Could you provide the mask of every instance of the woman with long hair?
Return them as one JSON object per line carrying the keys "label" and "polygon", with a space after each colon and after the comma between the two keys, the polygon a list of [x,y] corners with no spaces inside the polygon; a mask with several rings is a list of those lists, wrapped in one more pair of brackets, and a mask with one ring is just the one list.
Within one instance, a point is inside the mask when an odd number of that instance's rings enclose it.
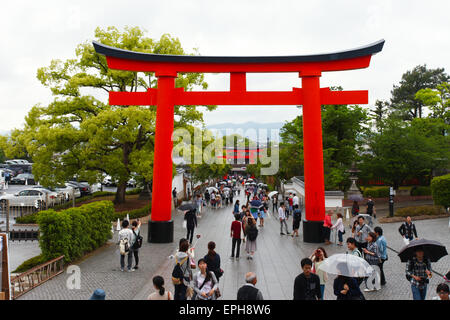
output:
{"label": "woman with long hair", "polygon": [[212,271],[207,270],[207,265],[205,259],[199,259],[198,263],[199,271],[195,274],[193,278],[194,292],[193,300],[216,300],[216,291],[218,288],[218,282],[216,277]]}
{"label": "woman with long hair", "polygon": [[336,222],[331,228],[332,229],[336,229],[338,233],[338,245],[341,246],[343,245],[343,235],[345,231],[344,225],[343,222],[343,217],[341,213],[337,213],[337,218],[338,218]]}
{"label": "woman with long hair", "polygon": [[215,252],[216,245],[215,242],[211,241],[208,244],[208,252],[204,257],[204,259],[207,264],[207,268],[208,270],[213,272],[218,280],[219,282],[219,278],[223,275],[223,270],[220,268],[221,264],[220,256],[219,254]]}
{"label": "woman with long hair", "polygon": [[319,277],[320,281],[320,288],[322,295],[322,299],[323,301],[323,297],[325,288],[325,284],[328,279],[328,277],[327,273],[323,271],[319,268],[322,263],[328,258],[327,254],[324,248],[320,247],[318,247],[310,257],[311,261],[313,262],[312,271],[314,273]]}
{"label": "woman with long hair", "polygon": [[164,279],[160,276],[156,276],[152,278],[154,288],[158,291],[156,291],[149,295],[148,300],[173,300],[173,297],[170,291],[167,291],[164,287]]}
{"label": "woman with long hair", "polygon": [[[376,242],[378,236],[373,232],[369,232],[367,239],[367,248],[363,248],[364,258],[374,269],[375,271],[372,276],[365,280],[366,287],[363,291],[368,292],[376,290],[380,290],[381,287],[380,282],[380,274],[378,266],[381,260],[379,248]],[[372,285],[373,281],[375,281],[375,286]]]}

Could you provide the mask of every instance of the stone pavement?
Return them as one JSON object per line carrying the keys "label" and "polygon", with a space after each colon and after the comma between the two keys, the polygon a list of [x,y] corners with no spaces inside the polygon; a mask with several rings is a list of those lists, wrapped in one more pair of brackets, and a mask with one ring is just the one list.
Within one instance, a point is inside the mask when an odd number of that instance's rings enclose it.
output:
{"label": "stone pavement", "polygon": [[[216,251],[221,255],[223,274],[219,285],[224,299],[234,300],[239,287],[243,285],[245,273],[249,271],[256,272],[258,279],[257,287],[261,290],[265,299],[291,300],[293,296],[293,281],[300,272],[300,260],[310,255],[319,245],[302,243],[302,229],[300,229],[300,237],[296,238],[279,235],[279,220],[271,214],[266,214],[265,228],[260,228],[257,244],[258,249],[253,260],[247,260],[244,250],[245,244],[241,246],[241,260],[230,260],[231,247],[230,226],[233,219],[232,206],[217,210],[208,210],[204,212],[195,233],[202,235],[196,246],[196,260],[207,253],[207,242],[216,241]],[[87,299],[96,288],[102,288],[106,291],[107,299],[145,299],[154,290],[150,281],[154,275],[162,275],[166,281],[166,287],[173,293],[173,286],[170,280],[174,262],[167,257],[174,252],[180,238],[185,236],[185,231],[182,227],[182,214],[174,211],[175,237],[173,244],[150,244],[145,241],[140,253],[140,269],[133,273],[119,272],[119,258],[118,247],[113,241],[78,264],[81,269],[81,290],[70,290],[66,289],[67,274],[63,274],[24,295],[20,299]],[[411,299],[410,289],[404,275],[405,264],[401,263],[394,252],[389,251],[389,259],[385,264],[386,276],[388,284],[379,292],[365,293],[366,299]],[[438,240],[450,248],[450,231],[448,227],[448,219],[417,221],[416,224],[420,237]],[[399,223],[381,225],[384,230],[388,245],[398,250],[402,245],[402,240],[397,231]],[[450,259],[447,255],[432,267],[437,271],[445,274],[450,265]],[[332,287],[334,276],[330,276],[326,286],[325,299],[335,300]],[[345,248],[334,245],[324,246],[328,255],[345,252]],[[428,297],[434,296],[435,287],[440,281],[436,274],[430,282]],[[147,225],[143,225],[142,234],[147,240]],[[287,223],[291,231],[292,220]],[[241,192],[240,201],[244,200]],[[347,237],[349,232],[347,227]]]}

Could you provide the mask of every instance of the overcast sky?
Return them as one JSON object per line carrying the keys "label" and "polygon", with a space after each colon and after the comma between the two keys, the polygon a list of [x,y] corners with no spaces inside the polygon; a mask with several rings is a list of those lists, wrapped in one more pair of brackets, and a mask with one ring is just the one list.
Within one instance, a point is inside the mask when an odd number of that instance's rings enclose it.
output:
{"label": "overcast sky", "polygon": [[[399,82],[403,73],[419,64],[426,64],[431,68],[444,67],[448,73],[450,69],[450,20],[450,1],[414,1],[410,0],[378,1],[342,0],[338,1],[312,0],[273,1],[259,0],[195,1],[191,0],[99,1],[25,1],[17,0],[2,3],[0,24],[2,49],[0,53],[0,89],[1,103],[0,132],[22,126],[26,115],[33,105],[40,103],[44,105],[52,99],[50,91],[42,86],[36,78],[37,68],[48,65],[52,59],[66,59],[74,57],[77,44],[92,39],[96,27],[115,26],[119,28],[126,26],[138,26],[147,30],[150,37],[157,38],[166,33],[179,38],[185,50],[190,53],[196,47],[202,55],[297,55],[329,52],[354,48],[371,43],[383,38],[386,42],[382,52],[374,56],[369,69],[322,74],[321,87],[339,85],[348,90],[369,90],[369,107],[378,99],[389,99],[393,83]],[[300,111],[292,106],[248,107],[226,106],[204,115],[207,124],[254,121],[263,122],[277,122],[293,119]],[[291,90],[293,86],[300,87],[298,74],[249,74],[247,88],[251,90]],[[228,75],[208,75],[209,90],[225,90],[229,88]]]}

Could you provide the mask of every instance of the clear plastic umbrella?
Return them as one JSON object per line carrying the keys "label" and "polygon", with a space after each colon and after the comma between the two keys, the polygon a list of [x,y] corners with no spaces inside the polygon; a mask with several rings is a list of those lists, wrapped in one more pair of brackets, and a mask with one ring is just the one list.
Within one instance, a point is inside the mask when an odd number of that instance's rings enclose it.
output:
{"label": "clear plastic umbrella", "polygon": [[268,196],[270,198],[271,198],[275,195],[278,194],[278,191],[273,191],[269,193]]}
{"label": "clear plastic umbrella", "polygon": [[369,264],[366,260],[357,256],[350,254],[334,254],[326,259],[319,267],[319,268],[327,273],[336,275],[340,275],[350,277],[369,277],[373,273],[374,269]]}

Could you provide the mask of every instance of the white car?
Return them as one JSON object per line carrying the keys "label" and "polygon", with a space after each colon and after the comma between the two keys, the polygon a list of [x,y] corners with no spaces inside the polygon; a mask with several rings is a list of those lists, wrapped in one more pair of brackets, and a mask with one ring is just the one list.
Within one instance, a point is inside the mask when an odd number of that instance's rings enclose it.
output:
{"label": "white car", "polygon": [[37,206],[41,207],[45,207],[46,193],[42,190],[29,188],[31,189],[26,189],[19,192],[15,194],[4,194],[0,195],[0,203],[6,203],[6,200],[9,200],[9,206],[18,206],[33,207]]}
{"label": "white car", "polygon": [[48,206],[53,206],[57,204],[60,204],[64,201],[62,201],[64,198],[64,194],[53,191],[50,190],[41,186],[36,186],[32,189],[38,190],[44,193],[43,198],[44,196],[44,200],[48,199]]}

